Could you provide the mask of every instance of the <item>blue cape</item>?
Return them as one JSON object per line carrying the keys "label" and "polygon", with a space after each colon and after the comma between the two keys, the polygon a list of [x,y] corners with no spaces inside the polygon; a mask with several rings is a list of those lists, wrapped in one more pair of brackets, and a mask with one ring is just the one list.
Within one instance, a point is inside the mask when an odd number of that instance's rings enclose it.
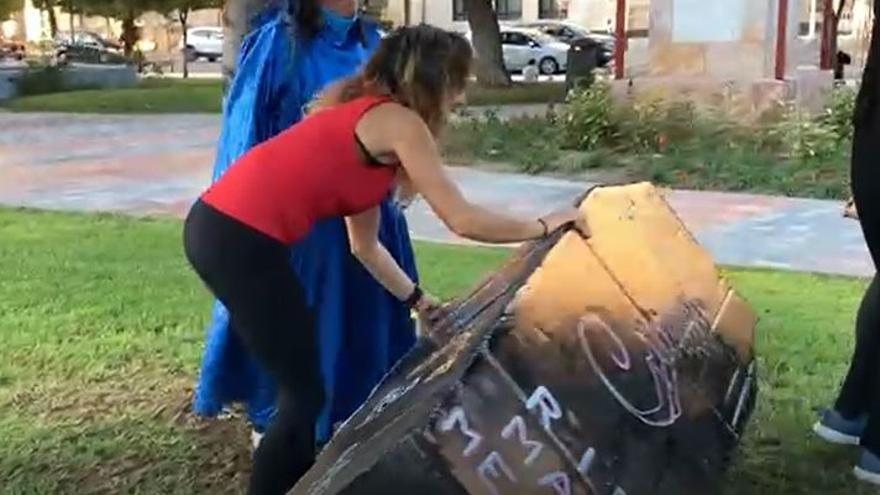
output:
{"label": "blue cape", "polygon": [[[393,364],[409,350],[415,341],[414,324],[407,310],[385,291],[350,254],[343,220],[334,218],[317,224],[309,235],[292,248],[291,265],[305,288],[316,317],[327,403],[316,427],[319,442],[328,440],[334,424],[345,420],[359,407]],[[301,120],[303,108],[325,85],[355,72],[366,60],[379,41],[378,27],[363,21],[347,22],[331,18],[317,35],[308,41],[297,36],[286,11],[273,7],[260,15],[242,44],[236,75],[228,88],[213,177],[217,179],[245,151]],[[275,388],[272,378],[251,358],[234,332],[229,329],[227,311],[220,302],[214,302],[194,404],[196,414],[215,416],[230,402],[245,402],[250,420],[258,430],[264,430],[274,412]],[[382,204],[381,242],[415,280],[416,269],[406,221],[400,209],[389,199]],[[299,329],[278,329],[295,332]]]}

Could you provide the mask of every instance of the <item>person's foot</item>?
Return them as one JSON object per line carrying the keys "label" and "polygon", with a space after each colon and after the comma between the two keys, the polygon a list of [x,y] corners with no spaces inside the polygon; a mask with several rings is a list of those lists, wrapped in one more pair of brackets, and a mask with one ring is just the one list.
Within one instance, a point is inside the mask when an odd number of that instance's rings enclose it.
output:
{"label": "person's foot", "polygon": [[858,480],[878,486],[880,486],[880,457],[863,448],[862,451],[859,462],[854,469],[854,474]]}
{"label": "person's foot", "polygon": [[866,417],[861,417],[854,420],[846,419],[839,413],[831,408],[823,412],[819,421],[814,425],[813,430],[819,437],[831,443],[842,445],[859,445],[861,436],[866,426]]}

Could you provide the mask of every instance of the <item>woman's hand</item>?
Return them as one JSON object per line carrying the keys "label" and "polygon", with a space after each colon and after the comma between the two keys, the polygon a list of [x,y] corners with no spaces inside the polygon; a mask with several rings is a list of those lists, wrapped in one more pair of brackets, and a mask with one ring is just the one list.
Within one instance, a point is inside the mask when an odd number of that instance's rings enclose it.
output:
{"label": "woman's hand", "polygon": [[549,214],[540,219],[547,227],[547,235],[567,225],[572,225],[586,238],[590,237],[591,233],[587,221],[586,216],[577,208],[573,207],[569,207]]}
{"label": "woman's hand", "polygon": [[439,335],[434,332],[435,326],[449,315],[448,306],[429,294],[424,294],[414,308],[418,314],[419,326],[423,331],[423,335],[436,341],[445,340],[444,336]]}
{"label": "woman's hand", "polygon": [[446,306],[436,298],[429,294],[424,294],[415,307],[419,317],[432,325],[435,324],[448,314],[445,310]]}

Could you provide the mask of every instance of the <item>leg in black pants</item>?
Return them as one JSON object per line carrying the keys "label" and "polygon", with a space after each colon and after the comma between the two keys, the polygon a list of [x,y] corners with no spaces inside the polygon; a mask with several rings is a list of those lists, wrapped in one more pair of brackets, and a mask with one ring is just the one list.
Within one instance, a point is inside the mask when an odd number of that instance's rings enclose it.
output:
{"label": "leg in black pants", "polygon": [[[846,415],[852,413],[867,414],[868,420],[865,430],[861,437],[861,445],[875,455],[880,455],[880,367],[880,299],[880,283],[876,275],[864,297],[858,314],[856,347],[850,369],[841,392],[838,406],[845,408],[840,412]],[[869,115],[862,115],[863,119],[857,127],[854,143],[852,166],[853,193],[863,232],[875,266],[880,266],[880,168],[877,161],[880,156],[880,143],[878,139],[875,118]]]}
{"label": "leg in black pants", "polygon": [[[880,281],[876,274],[863,298],[857,317],[856,328],[856,345],[851,364],[835,407],[844,420],[868,420],[858,433],[861,445],[874,455],[880,456]],[[852,186],[855,202],[865,239],[876,267],[880,264],[880,168],[877,161],[880,156],[880,142],[877,125],[869,100],[873,96],[864,94],[864,87],[859,102],[862,112],[856,128],[853,151],[852,168]]]}
{"label": "leg in black pants", "polygon": [[323,401],[323,386],[319,370],[316,333],[302,287],[289,266],[287,246],[244,225],[199,201],[187,217],[184,238],[186,253],[193,266],[203,280],[230,312],[232,327],[255,357],[276,380],[279,392],[276,415],[256,452],[249,493],[255,494],[285,494],[313,463],[315,454],[314,439],[315,421]]}
{"label": "leg in black pants", "polygon": [[[880,414],[874,415],[868,414],[880,404],[874,404],[879,394],[875,392],[880,381],[880,319],[880,281],[876,275],[865,293],[858,312],[856,323],[856,345],[851,364],[835,406],[836,410],[847,419],[856,419],[867,415],[880,419]],[[860,436],[863,443],[868,443],[869,437],[875,437],[875,442],[869,442],[880,447],[877,436],[880,431],[870,432],[880,426],[877,421],[869,421],[867,430]]]}
{"label": "leg in black pants", "polygon": [[[880,286],[876,275],[864,297],[858,314],[856,346],[851,365],[834,410],[826,412],[816,427],[816,432],[824,438],[837,443],[853,443],[857,439],[863,448],[854,472],[858,479],[880,486],[880,374]],[[880,265],[880,165],[880,93],[880,2],[874,2],[875,21],[872,30],[871,43],[855,108],[852,165],[852,186],[855,204],[865,238],[876,268]]]}

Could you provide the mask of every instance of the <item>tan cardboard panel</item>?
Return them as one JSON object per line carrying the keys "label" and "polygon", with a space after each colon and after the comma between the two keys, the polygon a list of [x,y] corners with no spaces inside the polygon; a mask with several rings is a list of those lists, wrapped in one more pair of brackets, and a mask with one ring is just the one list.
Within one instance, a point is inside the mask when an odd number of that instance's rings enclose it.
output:
{"label": "tan cardboard panel", "polygon": [[718,310],[727,291],[725,284],[719,284],[719,275],[711,256],[697,244],[659,192],[651,184],[643,183],[630,186],[606,187],[594,190],[580,207],[587,216],[593,235],[588,242],[595,254],[641,310],[649,314],[662,314],[671,310],[682,301],[697,302],[711,322]]}
{"label": "tan cardboard panel", "polygon": [[527,283],[520,291],[515,302],[517,327],[536,328],[546,332],[563,327],[565,322],[578,317],[594,309],[599,309],[606,314],[613,315],[614,320],[625,327],[635,327],[643,320],[635,307],[627,298],[619,286],[592,251],[585,240],[574,232],[563,237],[555,247],[549,252],[542,265],[532,274]]}

